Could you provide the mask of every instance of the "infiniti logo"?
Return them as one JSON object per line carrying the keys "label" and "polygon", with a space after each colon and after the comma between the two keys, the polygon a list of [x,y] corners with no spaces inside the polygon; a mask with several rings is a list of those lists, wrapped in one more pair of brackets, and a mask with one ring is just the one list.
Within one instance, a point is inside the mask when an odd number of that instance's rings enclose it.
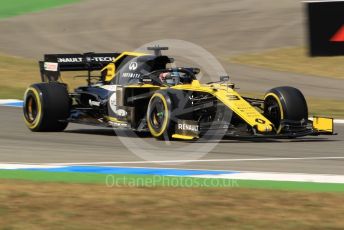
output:
{"label": "infiniti logo", "polygon": [[129,66],[129,70],[136,70],[138,66],[137,62],[130,62]]}

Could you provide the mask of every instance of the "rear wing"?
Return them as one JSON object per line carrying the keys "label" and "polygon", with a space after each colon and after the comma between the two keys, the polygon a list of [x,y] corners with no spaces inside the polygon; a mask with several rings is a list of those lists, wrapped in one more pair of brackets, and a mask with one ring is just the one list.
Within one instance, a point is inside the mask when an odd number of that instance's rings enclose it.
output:
{"label": "rear wing", "polygon": [[85,53],[83,54],[48,54],[44,55],[44,61],[39,61],[39,65],[42,82],[58,81],[61,71],[88,71],[88,77],[91,71],[100,70],[108,64],[115,60],[121,53]]}

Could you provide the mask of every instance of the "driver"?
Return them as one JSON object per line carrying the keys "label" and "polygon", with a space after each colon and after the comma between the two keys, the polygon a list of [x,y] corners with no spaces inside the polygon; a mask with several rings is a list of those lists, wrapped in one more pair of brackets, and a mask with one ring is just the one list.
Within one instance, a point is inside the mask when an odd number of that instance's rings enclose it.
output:
{"label": "driver", "polygon": [[172,72],[162,72],[159,74],[159,78],[162,83],[165,83],[169,85],[174,85],[191,83],[192,79],[185,73],[182,73],[178,71],[174,71]]}
{"label": "driver", "polygon": [[166,82],[166,79],[171,77],[171,73],[169,72],[163,72],[159,74],[159,78],[161,82]]}
{"label": "driver", "polygon": [[180,73],[178,72],[163,72],[159,74],[159,78],[163,84],[164,83],[170,85],[176,85],[180,84]]}

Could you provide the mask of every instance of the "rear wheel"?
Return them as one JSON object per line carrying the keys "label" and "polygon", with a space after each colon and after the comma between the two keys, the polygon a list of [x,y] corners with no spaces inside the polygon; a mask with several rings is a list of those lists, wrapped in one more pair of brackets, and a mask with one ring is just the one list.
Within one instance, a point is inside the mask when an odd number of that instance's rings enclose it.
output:
{"label": "rear wheel", "polygon": [[307,121],[308,117],[308,110],[306,101],[301,91],[295,88],[287,86],[282,86],[284,87],[279,87],[269,90],[266,94],[264,98],[264,114],[275,126],[277,133],[281,133],[282,129],[281,120],[287,120],[300,122],[303,121]]}
{"label": "rear wheel", "polygon": [[24,97],[24,105],[23,107],[24,119],[27,126],[31,131],[63,131],[67,127],[68,123],[66,120],[69,116],[70,112],[70,100],[67,89],[64,85],[57,83],[38,83],[30,86],[26,91]]}

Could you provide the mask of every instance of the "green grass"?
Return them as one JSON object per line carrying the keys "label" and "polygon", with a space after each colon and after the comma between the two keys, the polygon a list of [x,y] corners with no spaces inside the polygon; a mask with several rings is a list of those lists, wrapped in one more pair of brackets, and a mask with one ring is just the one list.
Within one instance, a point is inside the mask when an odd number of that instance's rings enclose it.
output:
{"label": "green grass", "polygon": [[307,100],[309,112],[310,116],[327,116],[335,118],[343,118],[344,116],[344,101],[342,100],[329,100],[314,98],[308,98]]}
{"label": "green grass", "polygon": [[[24,58],[5,55],[0,55],[0,99],[23,99],[23,95],[27,87],[30,85],[41,81],[39,72],[38,61]],[[63,76],[68,76],[62,79],[70,86],[71,90],[75,87],[85,84],[85,79],[79,78],[73,79],[72,74],[78,75],[80,73],[76,72],[77,73],[71,73],[63,74]]]}
{"label": "green grass", "polygon": [[[307,97],[306,99],[308,107],[309,115],[310,117],[315,116],[321,116],[337,118],[343,118],[344,116],[344,102],[343,100],[339,100],[331,99],[333,100],[325,99],[321,99],[314,97]],[[260,92],[251,92],[239,90],[240,94],[247,97],[259,98],[263,98],[264,97],[264,93]]]}
{"label": "green grass", "polygon": [[40,80],[38,62],[28,59],[3,55],[0,55],[0,98],[22,99],[25,89],[31,84],[35,82],[39,82]]}
{"label": "green grass", "polygon": [[80,0],[0,0],[0,19],[2,18],[6,18],[21,15],[23,14],[35,12],[47,9],[60,6],[71,3],[77,2]]}
{"label": "green grass", "polygon": [[20,170],[0,170],[0,179],[9,179],[26,180],[40,182],[54,182],[75,183],[98,184],[103,184],[112,187],[121,186],[144,187],[185,187],[218,188],[222,187],[239,188],[248,188],[271,189],[286,190],[305,191],[328,192],[344,192],[344,184],[342,184],[299,182],[290,182],[268,181],[246,180],[211,179],[203,178],[180,177],[166,176],[138,175],[112,175],[88,173],[50,172],[43,172]]}
{"label": "green grass", "polygon": [[317,57],[313,58],[308,56],[305,48],[299,47],[290,47],[288,48],[282,48],[264,51],[256,53],[251,53],[239,55],[234,57],[228,58],[228,61],[234,63],[250,65],[280,71],[291,72],[315,76],[335,78],[340,79],[344,79],[344,56],[326,57]]}

